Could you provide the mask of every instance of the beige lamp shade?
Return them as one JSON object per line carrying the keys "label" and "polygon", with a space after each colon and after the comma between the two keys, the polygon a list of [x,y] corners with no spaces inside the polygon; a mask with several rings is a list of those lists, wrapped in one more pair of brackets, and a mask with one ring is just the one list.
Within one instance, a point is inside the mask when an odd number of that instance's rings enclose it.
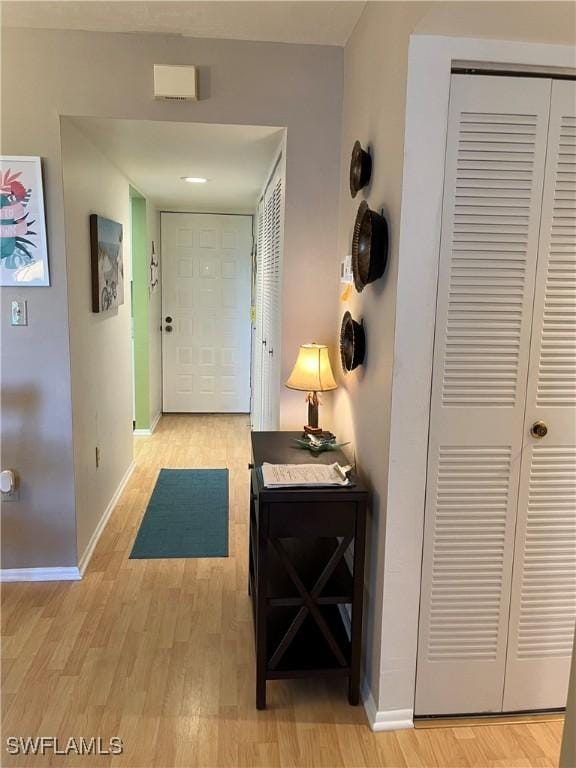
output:
{"label": "beige lamp shade", "polygon": [[327,346],[316,344],[305,344],[300,346],[298,356],[293,369],[286,383],[287,388],[305,391],[314,392],[332,390],[338,386],[334,378],[330,363]]}

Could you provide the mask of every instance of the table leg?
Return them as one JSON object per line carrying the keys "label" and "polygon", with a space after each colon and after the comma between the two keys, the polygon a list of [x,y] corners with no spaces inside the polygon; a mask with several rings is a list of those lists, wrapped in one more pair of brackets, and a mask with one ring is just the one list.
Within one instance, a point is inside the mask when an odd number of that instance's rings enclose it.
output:
{"label": "table leg", "polygon": [[259,505],[258,544],[256,586],[256,646],[257,650],[256,659],[256,707],[260,710],[266,708],[266,680],[267,658],[267,571],[268,549],[268,539],[265,532],[267,528],[264,524],[263,520],[268,511],[263,505]]}
{"label": "table leg", "polygon": [[353,574],[353,597],[351,621],[351,666],[349,682],[349,704],[358,705],[360,698],[360,678],[362,623],[362,610],[364,591],[365,540],[366,516],[366,505],[359,502],[357,506],[354,545]]}

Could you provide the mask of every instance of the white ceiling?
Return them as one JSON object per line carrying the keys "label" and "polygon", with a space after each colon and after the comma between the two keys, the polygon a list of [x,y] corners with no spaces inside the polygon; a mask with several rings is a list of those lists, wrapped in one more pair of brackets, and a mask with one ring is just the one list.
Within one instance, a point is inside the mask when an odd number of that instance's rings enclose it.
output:
{"label": "white ceiling", "polygon": [[[68,118],[102,150],[105,155],[124,173],[139,191],[149,198],[162,210],[182,209],[192,211],[231,212],[253,212],[258,198],[279,148],[284,129],[271,127],[203,124],[87,118]],[[210,180],[205,184],[192,184],[181,180],[183,176],[205,177]]]}
{"label": "white ceiling", "polygon": [[286,2],[282,0],[202,1],[197,2],[162,0],[149,1],[131,0],[100,0],[94,1],[54,0],[2,0],[2,24],[13,27],[116,32],[134,32],[178,34],[192,37],[215,38],[344,46],[365,6],[365,1],[357,0]]}

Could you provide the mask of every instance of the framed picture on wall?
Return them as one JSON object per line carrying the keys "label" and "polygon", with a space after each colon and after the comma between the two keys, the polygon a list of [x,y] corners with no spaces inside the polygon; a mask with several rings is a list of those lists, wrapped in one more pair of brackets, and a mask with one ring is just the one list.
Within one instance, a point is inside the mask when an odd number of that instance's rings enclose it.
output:
{"label": "framed picture on wall", "polygon": [[49,275],[41,161],[40,157],[16,156],[0,156],[0,285],[30,287],[49,286]]}
{"label": "framed picture on wall", "polygon": [[124,279],[122,245],[123,239],[123,231],[122,224],[95,214],[91,214],[90,220],[91,262],[92,290],[92,312],[104,312],[115,308],[124,303]]}

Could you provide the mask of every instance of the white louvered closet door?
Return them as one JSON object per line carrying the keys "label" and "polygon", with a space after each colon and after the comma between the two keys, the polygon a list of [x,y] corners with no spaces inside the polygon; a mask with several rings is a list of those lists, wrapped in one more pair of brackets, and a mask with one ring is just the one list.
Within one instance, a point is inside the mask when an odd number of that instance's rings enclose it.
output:
{"label": "white louvered closet door", "polygon": [[278,428],[279,416],[280,370],[280,310],[281,298],[280,294],[281,258],[283,231],[283,181],[279,166],[269,185],[265,199],[266,243],[264,265],[263,263],[262,310],[263,334],[265,343],[263,349],[263,430],[273,430]]}
{"label": "white louvered closet door", "polygon": [[[504,702],[504,711],[565,707],[571,659],[576,611],[576,83],[567,81],[553,81],[550,121],[533,321],[519,498]],[[530,434],[531,425],[539,420],[547,424],[548,434],[539,440]]]}
{"label": "white louvered closet door", "polygon": [[262,308],[262,257],[264,249],[264,203],[263,198],[259,203],[256,215],[256,230],[255,234],[256,250],[255,289],[254,303],[255,315],[253,336],[251,390],[251,415],[252,429],[257,430],[262,429],[262,353],[263,349]]}
{"label": "white louvered closet door", "polygon": [[432,392],[415,714],[420,715],[502,711],[510,594],[532,316],[551,84],[549,80],[515,78],[482,76],[453,76],[450,98]]}
{"label": "white louvered closet door", "polygon": [[279,418],[280,372],[281,356],[280,352],[281,304],[281,268],[283,241],[283,225],[284,209],[282,167],[280,162],[267,186],[261,205],[261,229],[258,237],[259,247],[257,257],[256,306],[256,347],[253,354],[259,357],[259,364],[254,367],[259,370],[259,380],[255,387],[258,393],[253,402],[253,423],[255,429],[266,430],[278,429]]}

